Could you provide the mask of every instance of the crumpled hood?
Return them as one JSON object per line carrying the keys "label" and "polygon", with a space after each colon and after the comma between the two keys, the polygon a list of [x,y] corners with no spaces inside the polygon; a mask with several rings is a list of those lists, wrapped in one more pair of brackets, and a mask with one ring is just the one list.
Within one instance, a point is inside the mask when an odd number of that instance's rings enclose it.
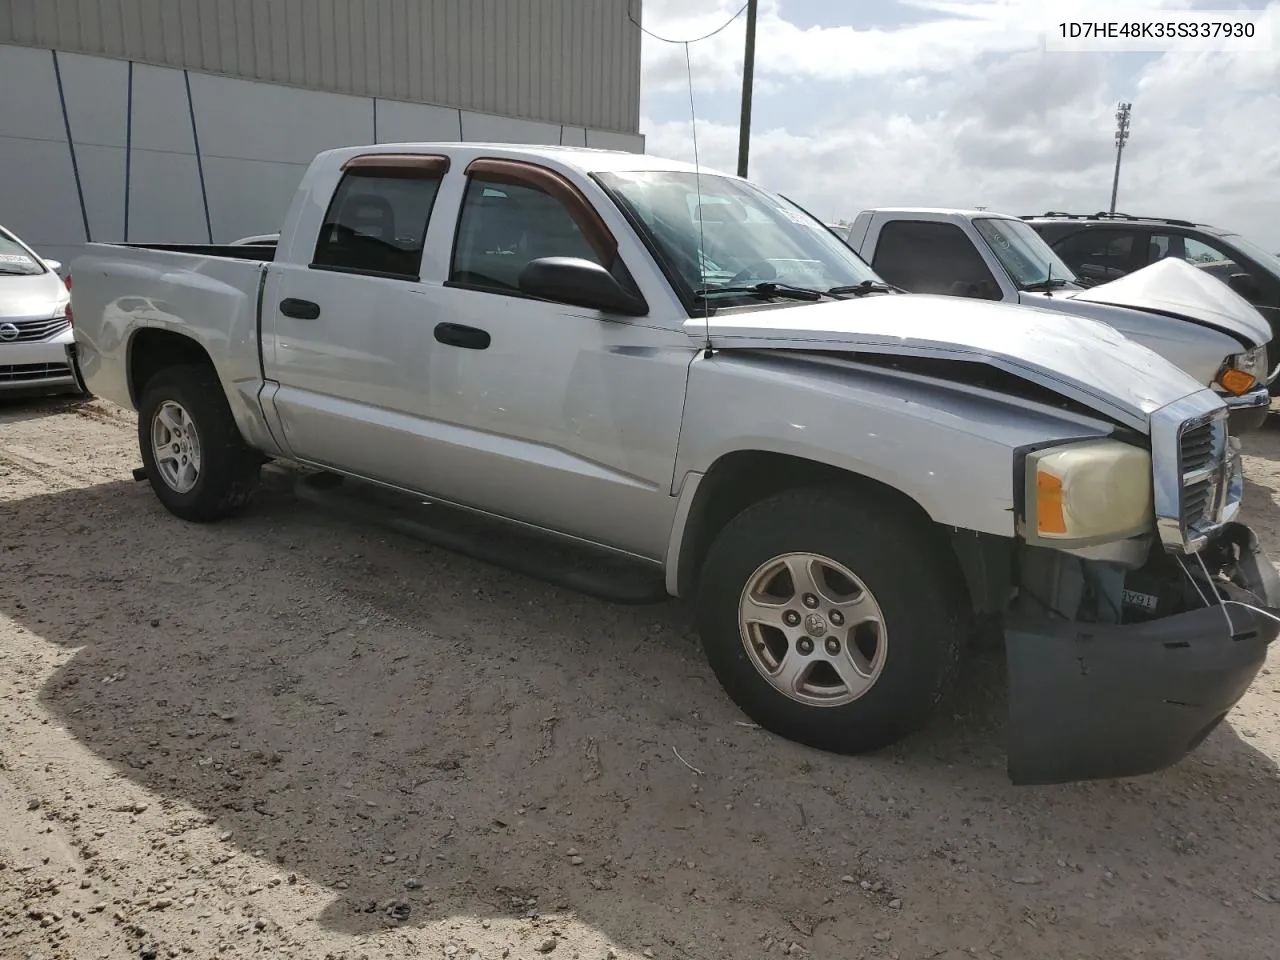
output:
{"label": "crumpled hood", "polygon": [[56,273],[48,272],[43,274],[26,276],[0,275],[0,318],[15,319],[52,317],[56,311],[69,300],[69,295],[63,282]]}
{"label": "crumpled hood", "polygon": [[1128,339],[1109,326],[1093,320],[1018,305],[923,294],[899,295],[888,294],[809,304],[723,312],[708,319],[694,317],[684,323],[688,335],[702,340],[708,331],[716,349],[834,350],[983,362],[1070,397],[1111,418],[1146,432],[1149,414],[1174,401],[1205,390],[1194,378],[1147,348]]}
{"label": "crumpled hood", "polygon": [[1070,299],[1178,316],[1216,328],[1246,341],[1250,347],[1266,344],[1272,337],[1270,326],[1251,304],[1214,275],[1177,258],[1166,258],[1118,279],[1065,296]]}

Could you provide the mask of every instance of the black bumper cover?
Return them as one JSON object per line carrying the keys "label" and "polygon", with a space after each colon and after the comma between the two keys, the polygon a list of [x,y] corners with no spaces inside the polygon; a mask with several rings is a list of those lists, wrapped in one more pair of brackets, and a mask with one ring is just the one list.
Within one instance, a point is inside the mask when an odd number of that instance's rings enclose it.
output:
{"label": "black bumper cover", "polygon": [[[1202,742],[1241,698],[1263,665],[1269,643],[1276,638],[1280,624],[1240,606],[1212,606],[1147,622],[1117,625],[1012,618],[1005,629],[1009,685],[1008,775],[1015,784],[1028,785],[1135,776],[1154,772],[1176,763]],[[1238,584],[1256,597],[1255,606],[1271,610],[1280,607],[1280,580],[1250,530],[1233,524],[1233,534],[1249,545],[1238,564]]]}

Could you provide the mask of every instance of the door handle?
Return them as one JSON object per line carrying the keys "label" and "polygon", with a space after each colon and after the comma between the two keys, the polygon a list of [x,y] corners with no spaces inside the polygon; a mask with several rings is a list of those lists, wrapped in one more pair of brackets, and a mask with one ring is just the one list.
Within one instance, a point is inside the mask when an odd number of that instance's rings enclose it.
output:
{"label": "door handle", "polygon": [[311,320],[319,318],[321,311],[320,306],[316,303],[308,300],[289,297],[282,300],[279,305],[281,313],[294,319]]}
{"label": "door handle", "polygon": [[434,336],[438,342],[463,348],[481,350],[488,348],[491,342],[490,334],[484,330],[474,327],[446,322],[438,324],[434,329]]}

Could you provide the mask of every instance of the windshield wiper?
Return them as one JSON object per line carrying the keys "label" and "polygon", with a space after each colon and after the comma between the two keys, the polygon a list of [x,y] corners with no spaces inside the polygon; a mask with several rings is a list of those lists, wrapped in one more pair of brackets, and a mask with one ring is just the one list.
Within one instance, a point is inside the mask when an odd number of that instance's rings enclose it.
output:
{"label": "windshield wiper", "polygon": [[858,296],[863,296],[870,293],[889,293],[893,292],[900,293],[907,292],[900,288],[880,282],[866,280],[857,284],[838,286],[827,289],[826,294],[833,296],[849,295]]}
{"label": "windshield wiper", "polygon": [[13,276],[31,276],[38,275],[38,272],[27,269],[11,269],[0,267],[0,275]]}
{"label": "windshield wiper", "polygon": [[822,291],[775,282],[764,282],[746,286],[727,286],[702,288],[694,291],[693,296],[698,299],[704,299],[715,294],[744,294],[765,297],[777,297],[808,301],[818,301],[827,296]]}
{"label": "windshield wiper", "polygon": [[1029,292],[1045,291],[1068,285],[1069,281],[1065,279],[1054,277],[1054,278],[1022,284],[1019,289]]}

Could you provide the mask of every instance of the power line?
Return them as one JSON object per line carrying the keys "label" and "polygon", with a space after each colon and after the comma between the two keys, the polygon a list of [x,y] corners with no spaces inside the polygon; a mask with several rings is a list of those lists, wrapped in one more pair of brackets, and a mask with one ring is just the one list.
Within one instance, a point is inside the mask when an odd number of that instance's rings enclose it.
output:
{"label": "power line", "polygon": [[713,37],[726,29],[742,16],[749,4],[744,2],[737,12],[720,26],[710,32],[698,37],[689,39],[674,39],[661,36],[645,28],[632,14],[628,8],[627,16],[630,21],[646,35],[665,43],[674,44],[685,44],[696,43]]}

